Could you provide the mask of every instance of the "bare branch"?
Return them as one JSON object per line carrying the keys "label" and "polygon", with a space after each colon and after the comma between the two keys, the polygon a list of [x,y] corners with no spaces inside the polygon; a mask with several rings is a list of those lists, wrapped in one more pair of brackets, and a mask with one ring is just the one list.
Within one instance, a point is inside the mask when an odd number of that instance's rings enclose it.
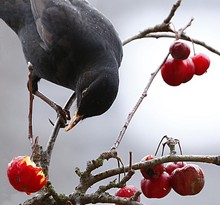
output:
{"label": "bare branch", "polygon": [[123,41],[123,45],[125,45],[134,40],[140,39],[145,37],[147,34],[161,32],[168,32],[173,30],[170,27],[170,22],[179,6],[180,6],[181,0],[178,0],[173,6],[168,16],[166,17],[162,23],[150,28],[144,30],[138,34],[128,39]]}
{"label": "bare branch", "polygon": [[[211,52],[212,52],[220,56],[220,51],[219,51],[205,43],[206,42],[198,40],[194,38],[192,38],[190,37],[185,34],[183,34],[179,37],[182,39],[190,42],[194,42],[196,44],[201,46],[205,48]],[[154,38],[158,39],[161,38],[175,38],[177,37],[173,34],[165,33],[152,33],[154,34],[149,34],[144,37],[145,38]]]}
{"label": "bare branch", "polygon": [[[47,194],[41,194],[36,196],[32,199],[25,202],[23,205],[31,204],[40,204],[44,205],[45,204],[50,205],[55,204],[51,201],[55,200],[57,204],[61,205],[65,205],[68,201],[73,204],[78,204],[103,203],[116,203],[134,205],[140,205],[141,203],[136,202],[131,199],[124,199],[120,197],[112,196],[104,191],[109,188],[109,189],[114,187],[114,185],[109,185],[100,189],[95,193],[91,194],[87,194],[78,190],[69,196],[61,195],[56,194],[53,190],[51,191],[50,185],[49,185]],[[211,156],[203,155],[170,155],[166,156],[160,157],[144,162],[140,162],[132,165],[132,170],[138,170],[142,168],[151,167],[156,166],[154,165],[170,162],[186,161],[199,162],[215,164],[220,166],[220,156],[216,155]],[[102,180],[110,177],[115,176],[125,171],[130,173],[125,177],[125,181],[131,177],[133,172],[129,172],[131,166],[129,165],[123,168],[117,168],[108,170],[95,175],[88,176],[87,180],[93,181],[93,184]],[[105,152],[103,156],[111,156],[111,155],[115,158],[110,152]],[[136,193],[139,194],[141,193]]]}
{"label": "bare branch", "polygon": [[80,184],[76,187],[76,191],[81,193],[85,193],[88,189],[90,187],[97,182],[97,180],[91,173],[91,172],[100,167],[103,166],[104,161],[107,160],[112,159],[116,159],[118,160],[117,152],[113,151],[109,152],[105,152],[100,155],[97,159],[89,161],[87,164],[86,170],[84,172],[80,172],[79,168],[76,168],[76,172],[77,174],[80,178]]}
{"label": "bare branch", "polygon": [[171,20],[174,16],[176,11],[179,7],[181,3],[181,0],[178,0],[173,6],[170,12],[167,17],[163,22],[165,24],[169,24]]}
{"label": "bare branch", "polygon": [[[86,204],[107,203],[121,204],[132,205],[141,205],[143,204],[135,201],[134,202],[132,198],[124,198],[110,195],[107,193],[99,194],[93,193],[91,194],[87,194],[80,197],[80,203],[78,204]],[[72,198],[69,200],[73,203],[75,203],[75,198],[73,195]]]}
{"label": "bare branch", "polygon": [[161,64],[156,70],[154,73],[152,73],[148,83],[143,92],[141,96],[138,100],[132,111],[130,112],[124,125],[122,128],[116,141],[112,147],[111,150],[117,149],[117,148],[120,144],[125,133],[134,115],[141,104],[146,96],[147,96],[148,91],[154,79],[159,71],[161,67],[165,62],[167,59],[169,55],[169,53],[168,53]]}
{"label": "bare branch", "polygon": [[29,92],[29,107],[28,122],[28,139],[30,140],[31,146],[33,142],[33,134],[32,119],[33,107],[33,103],[34,97],[32,89],[33,85],[32,87],[32,76],[33,66],[29,61],[28,63],[28,67],[29,71],[28,78],[29,86],[28,84]]}
{"label": "bare branch", "polygon": [[[44,169],[44,173],[48,176],[48,171],[51,158],[52,153],[55,143],[56,140],[61,127],[61,116],[59,116],[56,121],[54,126],[54,130],[53,128],[52,133],[48,141],[48,143],[46,149],[43,153],[42,160],[41,159],[41,164],[42,164]],[[68,101],[66,103],[64,107],[64,110],[69,110],[75,100],[76,96],[76,95],[74,92],[70,97]]]}
{"label": "bare branch", "polygon": [[[133,170],[138,170],[142,168],[148,167],[152,167],[158,164],[161,164],[169,162],[187,161],[194,162],[198,162],[214,164],[220,166],[220,156],[216,155],[169,155],[167,156],[159,157],[145,162],[141,162],[133,164],[132,167]],[[102,180],[116,175],[124,172],[125,171],[129,171],[130,167],[129,165],[123,168],[117,168],[106,171],[93,176],[95,177],[97,182]]]}

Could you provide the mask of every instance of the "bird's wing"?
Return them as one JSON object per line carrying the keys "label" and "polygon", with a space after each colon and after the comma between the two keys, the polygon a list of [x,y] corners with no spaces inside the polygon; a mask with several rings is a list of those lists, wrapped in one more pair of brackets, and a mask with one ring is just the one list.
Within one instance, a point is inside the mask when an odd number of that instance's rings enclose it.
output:
{"label": "bird's wing", "polygon": [[91,55],[97,55],[92,51],[100,52],[102,53],[104,51],[109,53],[111,50],[117,59],[119,66],[120,64],[122,55],[121,44],[120,40],[115,30],[109,20],[108,20],[94,8],[89,5],[87,1],[83,0],[30,0],[33,16],[35,20],[37,29],[42,41],[41,47],[48,49],[56,47],[60,50],[62,47],[64,51],[69,49],[72,50],[74,46],[76,49],[74,52],[78,52],[77,49],[78,48],[84,48],[87,53]]}
{"label": "bird's wing", "polygon": [[[71,20],[76,19],[74,20],[79,19],[79,13],[72,4],[71,1],[67,0],[30,0],[31,4],[32,13],[35,20],[37,30],[41,39],[42,39],[43,43],[41,46],[46,49],[50,48],[52,46],[58,42],[68,29]],[[71,15],[71,17],[68,16]]]}
{"label": "bird's wing", "polygon": [[46,4],[47,6],[49,1],[47,0],[30,0],[31,4],[32,12],[35,20],[40,19],[42,15],[43,11],[46,7]]}
{"label": "bird's wing", "polygon": [[[45,44],[46,45],[48,44],[45,42],[49,42],[52,34],[49,33],[44,27],[41,20],[43,13],[45,9],[48,4],[49,1],[47,0],[30,0],[31,4],[32,13],[35,21],[37,30],[40,37]],[[43,45],[42,43],[42,47],[46,47]]]}

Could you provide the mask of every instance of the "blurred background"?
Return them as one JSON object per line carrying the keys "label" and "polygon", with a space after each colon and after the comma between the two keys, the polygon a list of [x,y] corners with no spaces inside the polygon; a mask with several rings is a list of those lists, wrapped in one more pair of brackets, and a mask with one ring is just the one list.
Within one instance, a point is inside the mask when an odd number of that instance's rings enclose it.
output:
{"label": "blurred background", "polygon": [[[211,66],[206,74],[199,77],[195,76],[190,82],[177,87],[170,87],[164,83],[159,73],[152,85],[146,98],[135,115],[118,150],[120,156],[126,165],[129,160],[129,151],[133,152],[133,162],[138,162],[144,155],[153,154],[161,138],[166,135],[180,140],[184,154],[191,154],[220,155],[220,149],[220,95],[218,90],[220,86],[220,57],[201,47],[196,45],[196,52],[203,52],[211,58]],[[120,89],[116,100],[110,110],[101,116],[84,120],[71,131],[67,133],[61,130],[54,149],[50,169],[50,178],[56,190],[60,193],[68,194],[72,192],[79,182],[74,170],[76,166],[83,170],[88,160],[95,159],[101,152],[109,150],[115,141],[129,113],[133,108],[144,89],[152,72],[158,68],[164,58],[173,39],[144,39],[130,43],[124,47],[124,56],[122,65],[120,69]],[[1,137],[0,150],[0,197],[1,205],[13,205],[21,203],[30,197],[13,189],[9,183],[6,175],[7,165],[13,157],[21,155],[31,155],[31,148],[27,138],[28,92],[26,86],[28,71],[19,40],[13,31],[8,28],[4,22],[0,20],[0,101],[0,133]],[[117,1],[103,0],[91,0],[90,2],[112,21],[122,40],[132,36],[147,28],[162,22],[169,12],[175,0],[159,1],[143,0],[135,1],[121,0]],[[172,21],[177,29],[185,26],[193,16],[195,19],[191,27],[187,29],[187,34],[192,37],[203,41],[220,51],[220,30],[216,20],[220,18],[220,2],[216,0],[184,0]],[[204,189],[197,196],[181,197],[173,191],[163,199],[147,199],[142,195],[141,201],[148,205],[176,204],[180,205],[205,204],[219,204],[220,181],[219,183],[220,167],[213,165],[199,163],[206,176],[206,183]],[[40,137],[40,143],[45,147],[51,132],[53,128],[47,119],[56,120],[56,115],[54,111],[37,98],[35,98],[33,119],[34,135]],[[42,92],[62,106],[71,94],[69,90],[41,80],[39,87]],[[141,173],[137,172],[130,182],[140,188]],[[114,160],[110,160],[102,170],[118,166]],[[98,187],[92,187],[90,191],[94,191]],[[74,114],[74,105],[70,111]]]}

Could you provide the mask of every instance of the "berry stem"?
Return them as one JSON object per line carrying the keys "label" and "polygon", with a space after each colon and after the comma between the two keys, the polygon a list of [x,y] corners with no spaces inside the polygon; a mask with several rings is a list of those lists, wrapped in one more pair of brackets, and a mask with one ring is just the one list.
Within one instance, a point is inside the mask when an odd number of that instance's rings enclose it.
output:
{"label": "berry stem", "polygon": [[194,19],[195,18],[191,18],[188,24],[184,27],[178,30],[178,32],[176,34],[176,38],[178,41],[181,37],[183,33],[184,34],[186,29],[191,26]]}

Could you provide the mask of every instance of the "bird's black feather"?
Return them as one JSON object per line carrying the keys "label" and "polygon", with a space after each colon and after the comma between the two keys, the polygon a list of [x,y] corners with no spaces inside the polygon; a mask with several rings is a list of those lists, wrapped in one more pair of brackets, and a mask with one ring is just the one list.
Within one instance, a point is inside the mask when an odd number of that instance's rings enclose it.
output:
{"label": "bird's black feather", "polygon": [[81,0],[0,0],[0,16],[17,34],[21,42],[26,60],[31,62],[33,66],[32,81],[33,79],[33,91],[38,91],[38,81],[42,78],[54,83],[76,91],[78,112],[84,118],[102,114],[111,106],[117,94],[119,81],[118,76],[118,69],[121,63],[122,57],[122,45],[117,33],[110,21],[94,8],[86,1]]}

